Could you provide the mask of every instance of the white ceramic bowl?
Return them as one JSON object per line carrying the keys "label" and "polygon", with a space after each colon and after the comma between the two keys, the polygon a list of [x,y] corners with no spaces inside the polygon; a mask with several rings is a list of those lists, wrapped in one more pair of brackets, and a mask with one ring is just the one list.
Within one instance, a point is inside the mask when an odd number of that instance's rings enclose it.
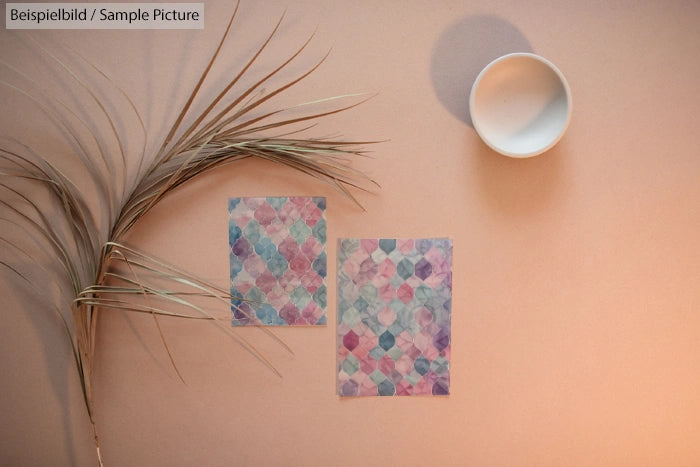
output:
{"label": "white ceramic bowl", "polygon": [[549,61],[537,55],[529,53],[513,53],[498,58],[485,67],[477,77],[472,88],[469,102],[471,118],[475,129],[484,142],[495,151],[507,156],[521,158],[534,156],[545,152],[557,143],[563,135],[570,121],[572,105],[570,89],[563,74]]}

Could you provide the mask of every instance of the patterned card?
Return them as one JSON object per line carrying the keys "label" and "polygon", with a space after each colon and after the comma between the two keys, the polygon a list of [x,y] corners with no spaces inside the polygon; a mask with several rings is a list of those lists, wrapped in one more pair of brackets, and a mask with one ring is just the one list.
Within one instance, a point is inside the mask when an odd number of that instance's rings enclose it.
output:
{"label": "patterned card", "polygon": [[340,239],[338,243],[338,392],[340,396],[443,395],[449,394],[450,371],[452,244],[451,239]]}
{"label": "patterned card", "polygon": [[252,197],[247,198],[234,198],[229,200],[229,223],[230,267],[233,325],[326,325],[326,244],[325,197]]}

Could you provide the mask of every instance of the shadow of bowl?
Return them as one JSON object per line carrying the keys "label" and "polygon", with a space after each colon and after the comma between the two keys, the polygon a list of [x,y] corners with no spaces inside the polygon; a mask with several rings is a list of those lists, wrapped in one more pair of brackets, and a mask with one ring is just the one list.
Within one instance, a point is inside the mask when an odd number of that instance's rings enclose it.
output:
{"label": "shadow of bowl", "polygon": [[457,22],[447,29],[439,38],[434,48],[431,63],[431,79],[436,96],[450,113],[473,128],[473,124],[469,110],[469,97],[472,85],[483,68],[498,57],[515,52],[532,52],[532,48],[523,34],[512,24],[498,17],[491,15],[473,15]]}

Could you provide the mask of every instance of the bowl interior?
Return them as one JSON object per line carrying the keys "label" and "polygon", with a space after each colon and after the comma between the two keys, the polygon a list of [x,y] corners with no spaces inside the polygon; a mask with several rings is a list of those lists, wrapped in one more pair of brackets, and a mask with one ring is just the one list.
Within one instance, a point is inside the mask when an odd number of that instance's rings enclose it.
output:
{"label": "bowl interior", "polygon": [[470,100],[470,110],[475,129],[486,143],[498,152],[515,157],[528,157],[545,151],[554,145],[562,136],[569,122],[570,110],[570,93],[564,77],[553,65],[540,57],[530,54],[512,54],[496,60],[484,69],[475,82]]}

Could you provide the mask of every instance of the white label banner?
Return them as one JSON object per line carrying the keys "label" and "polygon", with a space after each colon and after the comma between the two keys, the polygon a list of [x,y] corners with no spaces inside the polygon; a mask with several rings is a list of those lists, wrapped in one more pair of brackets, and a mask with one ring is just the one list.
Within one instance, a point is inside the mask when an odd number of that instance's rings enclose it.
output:
{"label": "white label banner", "polygon": [[204,29],[204,3],[6,3],[6,29]]}

